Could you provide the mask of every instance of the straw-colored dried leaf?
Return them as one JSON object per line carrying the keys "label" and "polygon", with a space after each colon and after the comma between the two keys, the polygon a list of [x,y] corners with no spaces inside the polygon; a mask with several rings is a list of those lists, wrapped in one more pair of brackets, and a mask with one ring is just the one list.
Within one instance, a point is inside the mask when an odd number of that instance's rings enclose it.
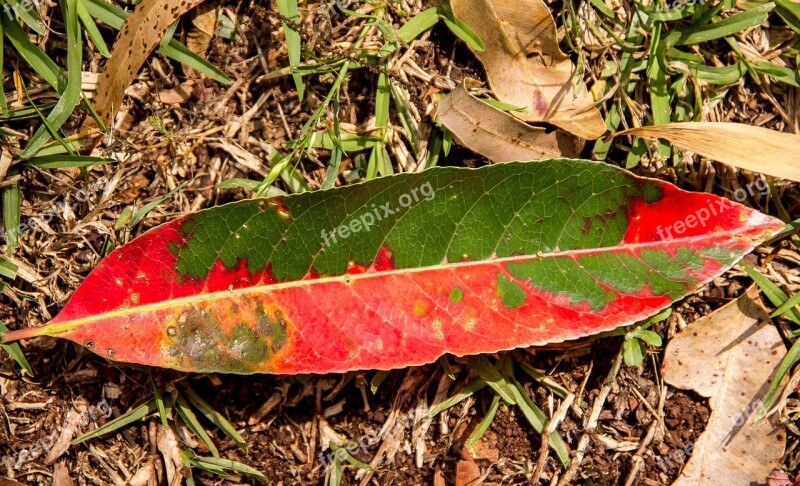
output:
{"label": "straw-colored dried leaf", "polygon": [[688,150],[713,160],[748,170],[800,182],[800,159],[796,153],[800,144],[800,136],[793,134],[745,124],[721,122],[682,122],[634,128],[616,133],[615,137],[626,135],[631,135],[652,140],[663,139],[682,149]]}
{"label": "straw-colored dried leaf", "polygon": [[527,122],[548,122],[585,139],[596,139],[606,131],[606,126],[584,83],[574,77],[575,69],[570,59],[559,49],[555,23],[547,5],[541,0],[451,0],[452,9],[456,16],[464,21],[480,38],[486,48],[483,52],[474,52],[485,68],[488,81],[500,101],[526,108],[526,112],[517,112],[513,115]]}
{"label": "straw-colored dried leaf", "polygon": [[751,289],[746,294],[715,312],[695,322],[671,340],[666,350],[663,371],[664,381],[678,388],[691,389],[708,399],[712,411],[705,430],[694,443],[686,444],[685,450],[677,450],[655,460],[662,468],[679,467],[687,455],[691,455],[674,486],[691,485],[746,484],[763,481],[774,467],[779,467],[785,448],[785,433],[775,420],[752,421],[759,411],[763,394],[785,350],[779,334],[759,300],[757,290]]}
{"label": "straw-colored dried leaf", "polygon": [[107,123],[113,120],[123,101],[124,91],[131,83],[146,59],[159,44],[170,25],[182,15],[205,0],[143,0],[125,22],[113,46],[110,58],[98,83],[97,94],[94,101],[94,107],[100,117]]}
{"label": "straw-colored dried leaf", "polygon": [[531,126],[509,115],[470,95],[462,84],[440,102],[438,109],[439,118],[461,144],[473,151],[481,154],[496,162],[504,162],[520,160],[536,160],[578,156],[575,143],[571,136],[559,131],[547,132],[544,128]]}

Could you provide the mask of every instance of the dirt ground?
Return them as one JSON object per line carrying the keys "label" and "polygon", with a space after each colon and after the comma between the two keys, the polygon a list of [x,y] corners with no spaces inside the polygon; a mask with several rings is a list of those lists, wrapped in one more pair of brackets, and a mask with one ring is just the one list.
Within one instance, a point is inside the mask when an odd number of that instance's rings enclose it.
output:
{"label": "dirt ground", "polygon": [[[216,427],[200,419],[223,456],[260,470],[274,484],[327,484],[333,471],[322,464],[333,456],[320,445],[333,434],[346,441],[379,437],[352,452],[357,460],[372,464],[374,472],[344,463],[341,484],[454,484],[458,470],[477,463],[486,484],[531,484],[541,452],[541,439],[517,409],[503,406],[481,440],[469,452],[463,444],[485,415],[494,395],[488,387],[430,420],[423,417],[429,408],[473,381],[465,360],[449,357],[453,380],[441,363],[390,372],[374,394],[370,389],[375,371],[323,376],[208,376],[116,366],[69,342],[37,337],[23,347],[36,375],[25,377],[6,354],[0,355],[0,477],[0,484],[158,484],[179,483],[186,470],[169,471],[179,443],[199,456],[211,455],[207,447],[176,420],[167,432],[155,413],[108,435],[69,447],[69,440],[125,413],[153,396],[151,380],[168,394],[186,382],[235,426],[247,443],[246,453]],[[271,2],[223,4],[224,11],[240,20],[238,39],[212,42],[207,57],[234,81],[229,87],[210,81],[156,54],[128,91],[130,96],[113,138],[100,149],[120,162],[87,170],[26,170],[23,174],[23,221],[35,217],[55,202],[64,201],[63,210],[46,232],[38,228],[25,234],[13,256],[22,271],[0,296],[0,318],[11,329],[43,324],[56,314],[82,280],[110,248],[121,245],[147,229],[191,211],[252,196],[246,189],[218,189],[215,184],[233,177],[261,180],[269,169],[268,154],[295,135],[330,87],[330,79],[309,77],[307,97],[300,104],[290,77],[264,77],[264,73],[288,64],[279,16]],[[622,365],[622,338],[614,337],[504,353],[516,362],[540,370],[577,397],[557,429],[576,461],[565,471],[551,453],[542,469],[538,484],[669,484],[679,475],[681,463],[664,469],[655,461],[696,440],[710,414],[706,399],[666,386],[659,377],[663,349],[651,349],[640,369]],[[486,80],[480,64],[447,29],[438,24],[409,57],[427,76],[398,75],[420,113],[429,122],[430,87],[454,86],[466,77]],[[743,272],[734,268],[676,306],[673,315],[653,328],[663,339],[741,294],[751,282]],[[685,173],[644,163],[634,171],[672,181],[683,188],[727,195],[747,177],[721,165],[689,161]],[[731,89],[720,105],[726,119],[774,126],[781,122],[759,88],[747,80]],[[374,71],[354,70],[342,95],[340,118],[361,127],[373,112]],[[302,33],[317,58],[339,53],[349,38],[346,30],[334,30],[322,17],[306,15]],[[760,267],[768,256],[792,290],[798,289],[798,258],[791,241],[761,247],[746,259],[753,266]],[[152,210],[131,233],[114,225],[129,204],[138,208],[185,182],[186,186]],[[526,392],[551,417],[561,402],[548,387],[518,373]],[[320,187],[329,155],[320,151],[317,160],[303,160],[299,169],[311,187]],[[260,484],[248,475],[234,474],[225,479],[194,469],[197,484]],[[480,166],[489,161],[458,146],[441,165]],[[797,471],[797,429],[791,426],[785,467]],[[587,50],[586,78],[591,84],[605,53]],[[797,213],[796,187],[781,182],[782,197],[789,214]],[[795,106],[800,97],[797,90],[769,93],[783,107]],[[345,158],[338,182],[347,183],[359,160]],[[628,147],[619,141],[609,159],[623,160]],[[85,68],[98,72],[102,60],[96,53]],[[53,444],[23,458],[19,454],[37,444]],[[89,413],[103,403],[111,407],[108,416]],[[775,210],[754,199],[745,203],[774,214]],[[74,198],[80,188],[91,193],[86,203]],[[175,89],[189,79],[195,83],[186,94]],[[184,99],[170,104],[158,100],[176,94]],[[655,425],[663,419],[670,432],[666,435]],[[10,466],[4,455],[20,462]]]}

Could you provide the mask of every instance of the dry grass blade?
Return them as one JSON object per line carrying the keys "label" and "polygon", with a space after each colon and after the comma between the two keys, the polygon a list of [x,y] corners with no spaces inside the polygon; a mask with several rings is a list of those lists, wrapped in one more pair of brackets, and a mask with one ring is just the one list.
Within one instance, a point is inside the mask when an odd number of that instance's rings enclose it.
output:
{"label": "dry grass blade", "polygon": [[767,476],[772,468],[779,466],[786,445],[785,435],[776,420],[752,422],[762,403],[766,383],[771,379],[784,351],[781,338],[762,305],[757,299],[757,290],[751,288],[746,294],[717,311],[695,322],[671,341],[666,349],[663,370],[664,381],[676,387],[695,390],[701,395],[709,398],[712,412],[705,430],[696,441],[655,460],[662,469],[680,467],[687,456],[691,456],[674,485],[748,484],[760,481]]}
{"label": "dry grass blade", "polygon": [[496,162],[523,161],[577,156],[577,150],[571,136],[558,131],[548,133],[542,128],[530,126],[509,115],[470,95],[462,85],[445,97],[439,104],[438,113],[440,120],[454,135],[459,142],[473,151],[481,154]]}
{"label": "dry grass blade", "polygon": [[559,49],[555,24],[548,6],[541,0],[451,0],[452,9],[457,16],[468,24],[484,43],[485,51],[474,53],[484,66],[490,86],[501,101],[517,106],[525,107],[527,111],[514,113],[517,118],[531,122],[548,122],[585,139],[596,139],[606,132],[606,126],[583,82],[574,83],[573,74],[574,68],[570,59]]}
{"label": "dry grass blade", "polygon": [[634,128],[615,133],[614,137],[625,135],[633,135],[651,140],[664,139],[676,146],[714,160],[745,169],[795,181],[800,181],[800,160],[797,155],[797,149],[800,145],[800,136],[745,124],[718,122],[684,122]]}
{"label": "dry grass blade", "polygon": [[124,91],[131,83],[146,59],[158,45],[169,27],[182,15],[204,1],[202,0],[143,0],[125,22],[112,48],[112,55],[106,66],[98,84],[94,105],[99,116],[107,123],[111,122],[122,104]]}

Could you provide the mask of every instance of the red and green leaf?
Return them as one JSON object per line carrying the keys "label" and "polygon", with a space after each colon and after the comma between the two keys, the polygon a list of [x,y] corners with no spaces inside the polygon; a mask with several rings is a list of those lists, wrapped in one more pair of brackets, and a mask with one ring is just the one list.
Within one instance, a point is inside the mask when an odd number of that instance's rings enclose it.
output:
{"label": "red and green leaf", "polygon": [[556,160],[533,163],[511,163],[475,169],[435,168],[419,174],[403,174],[336,189],[270,199],[248,200],[213,208],[161,225],[111,253],[86,279],[60,314],[47,326],[6,333],[5,341],[43,335],[70,339],[109,359],[188,371],[243,373],[320,373],[362,369],[387,369],[432,362],[444,353],[471,355],[572,339],[627,325],[649,316],[694,291],[727,269],[783,225],[779,221],[721,197],[683,191],[665,182],[641,178],[605,164],[582,161]]}

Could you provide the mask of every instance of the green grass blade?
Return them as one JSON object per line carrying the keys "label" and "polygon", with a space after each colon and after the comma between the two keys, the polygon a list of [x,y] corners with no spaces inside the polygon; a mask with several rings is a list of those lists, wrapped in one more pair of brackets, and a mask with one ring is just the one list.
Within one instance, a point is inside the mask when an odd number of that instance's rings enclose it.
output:
{"label": "green grass blade", "polygon": [[[285,35],[290,67],[296,68],[300,65],[301,59],[301,37],[299,32],[287,22],[283,21],[282,23]],[[299,23],[298,5],[297,0],[278,0],[276,2],[279,13],[284,17],[295,23]],[[293,72],[293,77],[295,86],[298,93],[298,98],[302,101],[304,93],[304,87],[301,73]]]}
{"label": "green grass blade", "polygon": [[48,103],[39,106],[38,110],[32,106],[29,106],[18,108],[9,109],[0,119],[3,122],[23,120],[24,119],[38,118],[40,112],[49,113],[55,105],[55,103]]}
{"label": "green grass blade", "polygon": [[339,93],[337,89],[334,95],[333,100],[333,128],[327,131],[334,145],[331,151],[331,157],[326,172],[325,177],[321,185],[321,190],[329,189],[333,187],[338,176],[341,163],[344,153],[341,143],[341,132],[339,122]]}
{"label": "green grass blade", "polygon": [[757,72],[764,74],[774,79],[796,87],[800,87],[800,72],[796,69],[792,69],[778,66],[768,61],[755,61],[752,65]]}
{"label": "green grass blade", "polygon": [[468,45],[472,49],[476,51],[481,52],[485,50],[483,42],[477,35],[466,23],[454,16],[453,12],[448,7],[439,7],[439,14],[440,17],[451,32]]}
{"label": "green grass blade", "polygon": [[233,471],[252,476],[266,482],[269,480],[260,472],[249,466],[235,461],[213,457],[195,457],[190,459],[190,462],[195,466],[203,468],[209,466],[225,470]]}
{"label": "green grass blade", "polygon": [[480,355],[470,358],[469,363],[471,369],[481,378],[497,393],[509,404],[516,404],[515,395],[512,390],[512,386],[494,365],[491,364],[486,356]]}
{"label": "green grass blade", "polygon": [[463,387],[457,394],[452,397],[433,407],[427,414],[432,417],[449,408],[454,406],[487,386],[487,383],[481,378],[478,379]]}
{"label": "green grass blade", "polygon": [[378,370],[371,380],[370,384],[370,388],[372,395],[376,394],[380,386],[383,382],[389,375],[389,371],[385,370]]}
{"label": "green grass blade", "polygon": [[34,167],[45,169],[54,169],[74,167],[87,167],[107,164],[117,162],[113,159],[98,157],[74,155],[47,155],[49,156],[34,157],[25,161],[24,165]]}
{"label": "green grass blade", "polygon": [[208,448],[211,453],[214,457],[219,457],[219,451],[208,434],[200,423],[189,405],[179,392],[176,399],[176,410],[183,421],[187,426]]}
{"label": "green grass blade", "polygon": [[86,441],[115,431],[140,420],[148,415],[157,409],[155,398],[150,400],[115,419],[108,422],[102,426],[94,430],[82,435],[71,442],[72,445],[77,445]]}
{"label": "green grass blade", "polygon": [[396,113],[401,125],[407,134],[411,143],[415,156],[419,156],[420,144],[420,139],[419,128],[410,108],[411,103],[409,94],[406,90],[395,82],[390,79],[388,79],[391,96],[394,102]]}
{"label": "green grass blade", "polygon": [[67,120],[74,110],[81,98],[82,72],[81,73],[82,61],[81,32],[77,12],[77,0],[62,0],[61,5],[64,16],[67,41],[67,83],[61,97],[47,118],[47,124],[39,127],[20,156],[21,159],[26,159],[31,157],[50,139],[50,135],[56,135],[56,133]]}
{"label": "green grass blade", "polygon": [[345,131],[341,131],[338,137],[334,137],[328,130],[324,133],[318,134],[310,146],[314,148],[320,148],[328,150],[332,150],[337,147],[347,153],[354,152],[360,152],[374,147],[380,143],[380,139],[370,135],[360,135]]}
{"label": "green grass blade", "polygon": [[21,219],[21,196],[19,182],[2,190],[2,200],[3,220],[6,233],[7,253],[10,255],[15,248],[19,245],[19,231]]}
{"label": "green grass blade", "polygon": [[110,52],[94,20],[87,10],[83,0],[78,0],[77,5],[77,13],[81,23],[84,27],[90,38],[95,45],[97,49],[103,56],[107,58],[111,56]]}
{"label": "green grass blade", "polygon": [[[540,434],[544,431],[548,421],[547,417],[544,413],[529,397],[520,383],[511,376],[510,380],[513,384],[512,390],[518,405],[523,414],[534,429]],[[565,467],[569,466],[570,461],[569,452],[566,445],[563,440],[557,432],[553,432],[549,438],[549,445],[556,453],[561,463]]]}
{"label": "green grass blade", "polygon": [[67,81],[58,65],[39,48],[30,41],[23,30],[16,21],[10,18],[4,10],[0,9],[0,23],[2,23],[4,34],[8,38],[16,53],[38,74],[50,85],[57,91],[62,92],[67,83]]}
{"label": "green grass blade", "polygon": [[247,453],[247,449],[246,442],[229,421],[224,416],[214,409],[204,400],[190,387],[186,383],[182,383],[182,389],[185,393],[186,397],[193,406],[199,411],[211,422],[215,425],[234,441],[243,452]]}
{"label": "green grass blade", "polygon": [[148,369],[148,375],[152,390],[154,394],[154,398],[155,402],[162,425],[165,429],[169,429],[168,418],[170,418],[170,414],[168,414],[166,405],[161,393],[156,384],[152,376],[152,372]]}
{"label": "green grass blade", "polygon": [[[670,98],[667,85],[667,77],[662,67],[663,58],[659,59],[658,50],[662,25],[660,22],[656,22],[652,30],[652,41],[649,59],[648,60],[649,65],[647,72],[650,82],[650,96],[652,116],[654,125],[668,124],[671,120],[670,105]],[[668,159],[671,151],[670,145],[662,141],[656,141],[656,145],[658,153],[662,159]]]}
{"label": "green grass blade", "polygon": [[16,15],[18,15],[21,20],[39,35],[45,35],[46,31],[46,28],[34,6],[30,0],[5,0],[7,4]]}
{"label": "green grass blade", "polygon": [[774,0],[776,5],[776,12],[792,30],[793,30],[800,35],[800,4],[794,2],[790,0]]}
{"label": "green grass blade", "polygon": [[[2,86],[0,86],[0,116],[4,118],[9,115],[9,111],[8,106],[4,91]],[[0,20],[0,66],[4,66],[4,40],[5,38],[3,24]]]}
{"label": "green grass blade", "polygon": [[491,425],[499,409],[500,399],[500,395],[495,394],[486,415],[469,437],[466,443],[466,447],[471,447],[482,437],[485,432]]}
{"label": "green grass blade", "polygon": [[558,384],[552,379],[540,371],[525,363],[520,363],[520,366],[523,372],[536,381],[545,386],[556,395],[564,399],[569,393],[564,387]]}
{"label": "green grass blade", "polygon": [[129,228],[132,228],[140,222],[150,211],[173,195],[175,193],[183,188],[189,181],[185,181],[163,196],[147,204],[141,208],[132,216],[129,224]]}
{"label": "green grass blade", "polygon": [[775,7],[774,3],[770,2],[747,10],[715,23],[694,27],[687,28],[678,30],[682,35],[676,45],[692,45],[729,36],[743,31],[749,28],[760,25],[766,21],[769,14]]}
{"label": "green grass blade", "polygon": [[396,37],[407,44],[426,31],[433,27],[439,20],[439,10],[435,7],[431,7],[419,13],[407,22],[395,32]]}
{"label": "green grass blade", "polygon": [[710,84],[725,86],[737,83],[748,71],[746,63],[740,61],[733,65],[718,67],[702,65],[689,65],[689,72],[698,79],[706,82]]}
{"label": "green grass blade", "polygon": [[[33,372],[31,367],[23,353],[19,343],[12,343],[10,344],[1,344],[2,349],[6,351],[29,376],[33,376]],[[0,332],[6,332],[8,330],[4,323],[0,322]],[[0,258],[0,268],[7,264],[14,265]],[[3,275],[6,276],[5,272]]]}
{"label": "green grass blade", "polygon": [[339,446],[330,441],[329,446],[333,452],[334,461],[337,462],[342,463],[342,459],[347,462],[356,467],[364,470],[373,471],[374,469],[367,464],[360,461],[351,455],[347,449],[343,446]]}
{"label": "green grass blade", "polygon": [[[779,287],[760,273],[747,265],[742,263],[740,265],[756,284],[775,307],[779,308],[786,303],[789,298]],[[800,312],[796,309],[792,308],[784,315],[796,324],[800,326]]]}
{"label": "green grass blade", "polygon": [[116,6],[106,2],[103,0],[82,0],[82,2],[91,16],[101,21],[116,30],[120,30],[126,19],[130,13]]}
{"label": "green grass blade", "polygon": [[800,292],[793,295],[775,310],[771,315],[771,317],[777,317],[783,315],[793,309],[800,301]]}
{"label": "green grass blade", "polygon": [[[385,128],[388,124],[389,120],[389,111],[391,102],[389,80],[385,73],[381,72],[378,77],[375,98],[375,113],[376,119],[375,124],[376,128],[381,129]],[[383,129],[379,132],[383,133]]]}
{"label": "green grass blade", "polygon": [[757,419],[763,418],[772,406],[782,381],[784,377],[789,371],[800,359],[800,339],[797,339],[782,360],[776,372],[769,389],[763,399]]}
{"label": "green grass blade", "polygon": [[194,69],[199,72],[216,81],[225,84],[231,84],[232,80],[223,72],[207,60],[192,51],[183,44],[174,39],[170,39],[167,44],[158,48],[158,52],[178,62]]}
{"label": "green grass blade", "polygon": [[13,263],[0,255],[0,276],[9,280],[12,280],[16,278],[18,267]]}
{"label": "green grass blade", "polygon": [[218,189],[233,189],[242,188],[251,191],[256,191],[259,186],[262,182],[253,180],[241,178],[229,178],[231,179],[226,179],[217,183],[215,187]]}

